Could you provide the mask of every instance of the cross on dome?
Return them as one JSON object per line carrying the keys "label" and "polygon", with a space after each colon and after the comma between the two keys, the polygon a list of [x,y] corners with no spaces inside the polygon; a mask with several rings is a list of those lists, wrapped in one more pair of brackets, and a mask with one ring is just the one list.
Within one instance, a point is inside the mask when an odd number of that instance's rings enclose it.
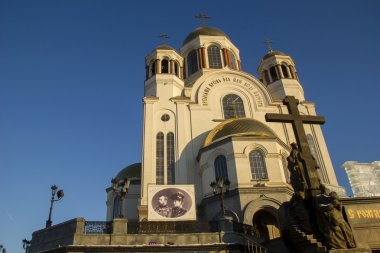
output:
{"label": "cross on dome", "polygon": [[267,39],[263,41],[264,43],[264,45],[265,43],[268,48],[269,52],[270,52],[274,51],[272,49],[272,44],[273,42],[269,39]]}
{"label": "cross on dome", "polygon": [[165,45],[167,44],[167,39],[170,38],[167,34],[161,34],[159,37],[161,38],[163,42],[162,41],[163,45]]}
{"label": "cross on dome", "polygon": [[200,19],[201,26],[203,27],[207,26],[205,22],[205,19],[209,19],[212,18],[206,15],[207,14],[200,12],[202,13],[200,13],[196,16],[194,17]]}

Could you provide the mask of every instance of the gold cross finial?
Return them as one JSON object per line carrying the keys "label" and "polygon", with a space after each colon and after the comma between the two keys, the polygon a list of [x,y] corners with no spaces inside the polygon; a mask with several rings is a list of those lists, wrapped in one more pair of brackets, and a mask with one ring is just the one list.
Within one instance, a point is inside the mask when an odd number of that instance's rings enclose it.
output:
{"label": "gold cross finial", "polygon": [[266,39],[265,41],[264,39],[264,42],[268,48],[269,52],[273,51],[272,48],[272,41],[270,39]]}
{"label": "gold cross finial", "polygon": [[202,13],[200,13],[196,16],[194,17],[197,18],[201,20],[200,22],[202,27],[205,27],[206,26],[205,19],[209,19],[212,18],[206,15],[207,14],[200,12]]}
{"label": "gold cross finial", "polygon": [[170,38],[167,34],[162,34],[159,36],[163,41],[163,45],[166,45],[167,43],[167,39]]}

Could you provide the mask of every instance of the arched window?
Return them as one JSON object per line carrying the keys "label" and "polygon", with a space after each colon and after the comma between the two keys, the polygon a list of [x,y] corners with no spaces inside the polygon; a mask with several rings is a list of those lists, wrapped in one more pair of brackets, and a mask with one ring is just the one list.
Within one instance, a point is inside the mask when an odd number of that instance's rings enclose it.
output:
{"label": "arched window", "polygon": [[161,62],[161,73],[169,73],[169,61],[167,59],[163,59]]}
{"label": "arched window", "polygon": [[113,210],[113,218],[117,218],[121,216],[120,212],[121,210],[121,198],[118,194],[117,197],[116,195],[114,199]]}
{"label": "arched window", "polygon": [[285,65],[281,65],[281,67],[283,74],[285,78],[289,78],[289,74],[286,66]]}
{"label": "arched window", "polygon": [[235,55],[230,51],[228,51],[229,55],[229,65],[231,69],[233,69],[237,70],[237,67]]}
{"label": "arched window", "polygon": [[151,76],[155,75],[156,73],[156,61],[154,61],[151,65]]}
{"label": "arched window", "polygon": [[268,179],[268,176],[264,158],[262,151],[254,150],[249,153],[250,166],[251,168],[252,178],[255,179],[259,180],[262,179]]}
{"label": "arched window", "polygon": [[170,131],[167,135],[167,184],[175,184],[175,168],[174,149],[174,134],[171,132]]}
{"label": "arched window", "polygon": [[238,96],[234,94],[229,94],[224,97],[222,101],[223,105],[224,118],[227,119],[234,118],[238,118],[245,117],[244,105],[242,99]]}
{"label": "arched window", "polygon": [[215,175],[216,181],[220,179],[221,178],[223,178],[225,180],[223,181],[228,180],[228,176],[227,167],[226,157],[224,155],[221,155],[217,156],[214,162]]}
{"label": "arched window", "polygon": [[179,76],[179,66],[177,62],[174,62],[174,73],[178,78]]}
{"label": "arched window", "polygon": [[222,63],[220,49],[216,46],[209,46],[207,49],[209,65],[209,68],[222,68]]}
{"label": "arched window", "polygon": [[268,73],[270,73],[266,70],[265,69],[262,73],[263,80],[265,80],[265,84],[268,84],[266,85],[270,84],[270,79]]}
{"label": "arched window", "polygon": [[159,132],[156,137],[156,184],[164,184],[164,134],[161,132]]}
{"label": "arched window", "polygon": [[274,66],[273,65],[270,69],[270,73],[272,81],[274,81],[278,80],[277,74],[276,70]]}
{"label": "arched window", "polygon": [[188,76],[189,76],[194,73],[198,71],[198,63],[197,52],[196,50],[193,50],[188,54],[187,58],[187,62]]}

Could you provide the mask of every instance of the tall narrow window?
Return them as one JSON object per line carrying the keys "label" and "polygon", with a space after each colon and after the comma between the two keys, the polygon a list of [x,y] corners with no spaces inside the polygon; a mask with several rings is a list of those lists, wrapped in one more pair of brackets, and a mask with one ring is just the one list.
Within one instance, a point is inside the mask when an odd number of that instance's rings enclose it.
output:
{"label": "tall narrow window", "polygon": [[[317,154],[315,143],[312,135],[311,134],[307,134],[307,139],[310,150],[310,151],[316,162],[319,167],[321,166],[320,160]],[[319,175],[321,181],[324,182],[325,182],[325,180],[322,174],[321,169],[318,169],[317,171]]]}
{"label": "tall narrow window", "polygon": [[159,132],[156,137],[156,184],[164,184],[164,134],[161,132]]}
{"label": "tall narrow window", "polygon": [[118,194],[117,197],[116,195],[114,199],[113,210],[113,218],[117,218],[120,217],[121,205],[121,198]]}
{"label": "tall narrow window", "polygon": [[151,65],[151,76],[155,75],[156,73],[156,61],[154,61]]}
{"label": "tall narrow window", "polygon": [[228,51],[229,57],[229,65],[231,69],[233,69],[237,70],[237,67],[235,55],[230,51]]}
{"label": "tall narrow window", "polygon": [[224,155],[221,155],[217,156],[214,162],[215,176],[216,180],[223,178],[224,180],[228,180],[228,176],[227,167],[226,157]]}
{"label": "tall narrow window", "polygon": [[267,169],[266,168],[265,164],[264,157],[261,151],[255,150],[254,150],[249,153],[250,166],[251,168],[252,178],[255,179],[259,180],[264,179],[268,179]]}
{"label": "tall narrow window", "polygon": [[167,59],[163,59],[161,63],[161,73],[169,73],[169,61]]}
{"label": "tall narrow window", "polygon": [[281,65],[281,67],[283,74],[285,78],[289,78],[289,74],[286,66],[285,65]]}
{"label": "tall narrow window", "polygon": [[290,171],[288,169],[288,165],[287,160],[285,156],[282,156],[282,163],[285,177],[286,181],[286,182],[290,184]]}
{"label": "tall narrow window", "polygon": [[167,135],[167,184],[175,184],[175,168],[174,149],[174,134],[171,132],[170,131]]}
{"label": "tall narrow window", "polygon": [[274,66],[270,68],[270,73],[272,81],[274,81],[278,80],[278,78],[276,70]]}
{"label": "tall narrow window", "polygon": [[187,61],[188,75],[189,76],[194,73],[198,71],[198,65],[197,52],[196,50],[192,50],[188,55],[187,57]]}
{"label": "tall narrow window", "polygon": [[179,67],[177,66],[179,66],[177,62],[174,62],[174,72],[177,77],[179,77]]}
{"label": "tall narrow window", "polygon": [[209,46],[207,49],[208,54],[209,68],[222,68],[222,63],[220,49],[216,46]]}
{"label": "tall narrow window", "polygon": [[227,119],[234,118],[238,118],[245,117],[244,105],[242,99],[238,96],[234,94],[229,94],[224,97],[222,101],[223,105],[224,118]]}

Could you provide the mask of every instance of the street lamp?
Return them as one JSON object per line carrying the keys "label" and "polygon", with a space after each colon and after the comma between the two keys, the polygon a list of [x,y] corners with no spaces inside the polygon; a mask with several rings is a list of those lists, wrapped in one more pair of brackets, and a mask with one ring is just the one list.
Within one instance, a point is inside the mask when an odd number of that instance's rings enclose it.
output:
{"label": "street lamp", "polygon": [[25,249],[25,253],[28,253],[28,250],[31,245],[31,241],[26,239],[26,238],[22,240],[23,244],[23,248]]}
{"label": "street lamp", "polygon": [[121,180],[118,180],[114,178],[113,177],[111,181],[112,185],[112,188],[113,192],[119,196],[120,196],[120,203],[119,218],[123,218],[124,216],[124,212],[123,208],[124,204],[123,204],[125,197],[128,192],[130,184],[130,180],[129,178],[125,178]]}
{"label": "street lamp", "polygon": [[[49,214],[49,217],[47,221],[46,222],[46,228],[50,227],[52,224],[52,219],[51,221],[52,215],[53,203],[62,199],[64,195],[64,193],[62,189],[58,190],[58,193],[57,190],[58,189],[56,185],[52,185],[51,188],[52,192],[51,203]],[[55,199],[55,194],[57,194],[57,199]]]}
{"label": "street lamp", "polygon": [[226,212],[224,202],[224,192],[228,193],[230,185],[230,181],[227,179],[220,178],[215,182],[216,181],[211,182],[210,186],[211,188],[212,186],[214,195],[220,194],[221,203],[221,207],[223,216],[227,215],[226,214]]}

